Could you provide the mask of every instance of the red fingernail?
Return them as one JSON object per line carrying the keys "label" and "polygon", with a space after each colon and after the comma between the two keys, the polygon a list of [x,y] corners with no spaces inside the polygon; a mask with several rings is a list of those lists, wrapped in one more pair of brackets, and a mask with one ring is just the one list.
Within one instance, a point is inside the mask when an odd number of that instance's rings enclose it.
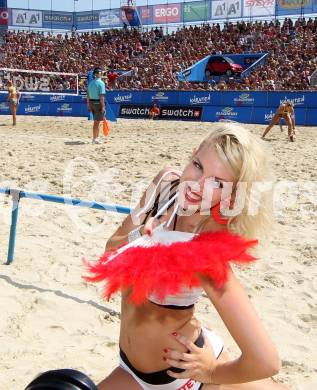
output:
{"label": "red fingernail", "polygon": [[166,361],[166,357],[163,357],[163,360]]}
{"label": "red fingernail", "polygon": [[165,348],[162,350],[166,353],[169,351],[167,350],[169,349]]}
{"label": "red fingernail", "polygon": [[172,334],[173,336],[177,336],[177,332],[173,332]]}

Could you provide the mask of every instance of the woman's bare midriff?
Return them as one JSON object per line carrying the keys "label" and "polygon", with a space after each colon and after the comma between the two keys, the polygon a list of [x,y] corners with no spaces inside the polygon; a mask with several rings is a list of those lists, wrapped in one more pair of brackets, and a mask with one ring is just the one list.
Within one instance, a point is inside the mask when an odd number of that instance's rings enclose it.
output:
{"label": "woman's bare midriff", "polygon": [[198,337],[200,332],[200,323],[194,316],[194,308],[179,310],[170,309],[148,302],[137,306],[127,302],[127,298],[122,297],[122,311],[120,337],[119,343],[121,348],[127,356],[131,364],[138,370],[146,373],[153,372],[165,369],[169,367],[163,359],[165,348],[171,348],[186,351],[186,348],[180,345],[172,334],[174,332],[180,332],[194,342]]}

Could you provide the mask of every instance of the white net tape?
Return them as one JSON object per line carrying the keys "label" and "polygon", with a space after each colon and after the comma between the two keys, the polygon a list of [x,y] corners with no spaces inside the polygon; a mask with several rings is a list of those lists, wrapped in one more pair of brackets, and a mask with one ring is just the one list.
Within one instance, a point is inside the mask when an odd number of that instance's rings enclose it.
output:
{"label": "white net tape", "polygon": [[26,70],[20,69],[0,68],[0,93],[7,93],[7,81],[11,80],[16,88],[23,94],[53,94],[74,95],[78,95],[78,74],[72,73],[53,72]]}

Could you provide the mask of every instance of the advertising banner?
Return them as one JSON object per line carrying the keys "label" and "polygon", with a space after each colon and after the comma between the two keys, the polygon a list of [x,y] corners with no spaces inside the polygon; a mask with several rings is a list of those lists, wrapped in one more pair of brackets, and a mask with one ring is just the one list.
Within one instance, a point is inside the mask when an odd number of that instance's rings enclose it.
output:
{"label": "advertising banner", "polygon": [[9,103],[6,101],[2,101],[0,104],[0,114],[5,115],[10,115],[10,110]]}
{"label": "advertising banner", "polygon": [[232,92],[226,91],[222,93],[222,104],[228,106],[246,106],[267,107],[267,94],[259,91],[259,92],[248,91]]}
{"label": "advertising banner", "polygon": [[111,91],[107,92],[107,100],[109,104],[123,104],[136,103],[141,102],[142,99],[136,97],[141,94],[140,93],[132,91]]}
{"label": "advertising banner", "polygon": [[[159,107],[160,112],[157,119],[170,120],[189,120],[191,121],[200,120],[202,115],[202,107],[176,106],[171,106],[163,105]],[[150,110],[153,105],[143,105],[120,105],[119,117],[128,118],[149,118]]]}
{"label": "advertising banner", "polygon": [[141,6],[137,8],[143,25],[153,24],[153,6]]}
{"label": "advertising banner", "polygon": [[5,8],[0,8],[0,28],[3,29],[3,27],[7,27],[9,23],[9,10]]}
{"label": "advertising banner", "polygon": [[113,9],[111,10],[103,10],[99,12],[99,27],[102,28],[120,27],[122,24],[120,17],[120,9]]}
{"label": "advertising banner", "polygon": [[307,96],[305,92],[291,92],[285,91],[283,92],[267,92],[268,96],[268,106],[274,107],[278,108],[280,104],[284,103],[289,100],[293,103],[295,108],[298,107],[306,107],[307,105]]}
{"label": "advertising banner", "polygon": [[255,16],[274,16],[275,14],[276,6],[275,1],[277,0],[244,0],[243,12],[243,16],[251,18]]}
{"label": "advertising banner", "polygon": [[[306,114],[305,125],[308,126],[316,126],[317,124],[317,109],[308,109],[306,110]],[[297,109],[296,111],[296,123],[297,121]]]}
{"label": "advertising banner", "polygon": [[199,91],[195,92],[184,92],[180,94],[179,99],[179,104],[185,105],[196,106],[198,105],[203,107],[206,105],[221,105],[222,103],[222,93],[210,91]]}
{"label": "advertising banner", "polygon": [[171,23],[180,22],[181,20],[181,4],[174,3],[176,4],[165,4],[157,5],[153,6],[153,23],[156,24]]}
{"label": "advertising banner", "polygon": [[238,18],[242,16],[242,0],[214,0],[210,3],[212,4],[211,15],[211,19],[215,19]]}
{"label": "advertising banner", "polygon": [[182,17],[183,22],[204,21],[209,20],[210,18],[210,2],[202,1],[195,1],[193,2],[183,3],[183,19]]}
{"label": "advertising banner", "polygon": [[202,121],[215,122],[223,120],[228,121],[240,122],[245,123],[250,123],[251,116],[252,110],[248,107],[242,107],[236,108],[238,107],[220,106],[205,106],[203,112]]}
{"label": "advertising banner", "polygon": [[[155,102],[160,110],[159,119],[168,120],[181,120],[214,122],[223,120],[246,123],[257,123],[266,125],[270,123],[279,104],[287,98],[295,103],[296,125],[317,126],[317,92],[300,93],[287,92],[218,92],[198,91],[194,92],[182,91],[109,91],[106,96],[107,102],[116,116],[124,118],[149,118],[149,112]],[[82,96],[22,94],[17,114],[28,115],[71,116],[88,117],[86,100]],[[9,115],[10,112],[6,93],[0,93],[0,115]],[[235,102],[235,105],[225,104],[214,104],[222,100]],[[271,104],[265,107],[261,105],[268,99]],[[284,123],[285,138],[287,136],[287,127]],[[272,131],[281,132],[277,125]],[[254,99],[254,106],[248,105],[252,102],[248,99]],[[315,108],[308,108],[309,104],[313,104]],[[249,94],[248,98],[239,95]],[[243,104],[238,103],[241,99]]]}
{"label": "advertising banner", "polygon": [[69,12],[59,12],[51,11],[53,12],[47,11],[43,11],[43,27],[46,28],[61,29],[65,29],[70,30],[73,24],[74,24],[73,17],[73,13]]}
{"label": "advertising banner", "polygon": [[43,27],[42,16],[42,11],[36,10],[11,9],[11,13],[12,11],[11,22],[12,26],[27,27]]}
{"label": "advertising banner", "polygon": [[21,102],[18,107],[17,113],[21,115],[49,115],[49,112],[50,106],[48,103],[28,102]]}
{"label": "advertising banner", "polygon": [[100,28],[99,27],[99,11],[86,11],[84,12],[79,12],[75,14],[75,19],[76,19],[75,23],[77,30],[84,29]]}
{"label": "advertising banner", "polygon": [[282,15],[303,14],[312,13],[313,11],[313,0],[276,0],[277,4],[276,8],[278,16]]}
{"label": "advertising banner", "polygon": [[[269,107],[267,108],[256,108],[252,110],[252,114],[250,119],[250,123],[266,124],[267,125],[270,123],[274,115],[275,115],[276,109],[275,107]],[[296,125],[307,125],[306,120],[306,110],[305,108],[301,108],[299,109],[295,109]],[[272,133],[275,129],[280,134],[280,130],[278,125],[272,129]],[[287,127],[288,126],[284,125],[285,131],[285,137],[287,137]],[[317,122],[317,121],[316,117],[315,120],[315,126]]]}

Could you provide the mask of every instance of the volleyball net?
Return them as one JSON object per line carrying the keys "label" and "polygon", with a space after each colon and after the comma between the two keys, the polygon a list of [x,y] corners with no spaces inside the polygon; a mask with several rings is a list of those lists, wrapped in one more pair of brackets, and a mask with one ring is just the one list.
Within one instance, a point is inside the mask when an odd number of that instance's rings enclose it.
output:
{"label": "volleyball net", "polygon": [[77,96],[82,88],[81,81],[79,81],[79,75],[75,73],[54,72],[44,71],[4,68],[0,68],[0,93],[7,93],[8,88],[6,83],[10,80],[20,93],[33,95],[38,94],[52,94],[56,95],[57,94]]}

